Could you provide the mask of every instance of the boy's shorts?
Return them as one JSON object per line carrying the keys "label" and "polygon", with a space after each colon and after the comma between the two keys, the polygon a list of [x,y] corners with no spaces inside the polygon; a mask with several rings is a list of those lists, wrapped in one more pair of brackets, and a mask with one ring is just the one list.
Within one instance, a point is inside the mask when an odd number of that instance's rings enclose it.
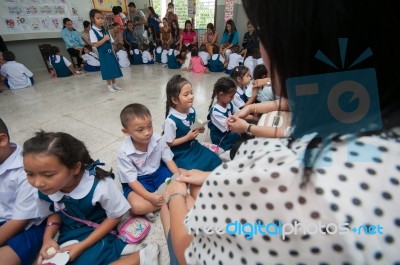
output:
{"label": "boy's shorts", "polygon": [[[160,166],[154,173],[147,175],[138,176],[137,181],[139,181],[146,190],[152,193],[156,191],[160,185],[164,183],[166,179],[171,177],[173,175],[172,173],[165,164],[166,163],[161,162]],[[127,198],[128,198],[129,193],[133,191],[128,184],[129,183],[122,183],[123,193],[126,199]]]}
{"label": "boy's shorts", "polygon": [[[43,221],[39,226],[33,225],[27,230],[22,231],[7,241],[7,244],[17,255],[20,258],[21,264],[25,265],[26,264],[33,264],[33,263],[39,252],[41,247],[46,224],[46,221]],[[1,227],[5,222],[1,223],[0,224]]]}

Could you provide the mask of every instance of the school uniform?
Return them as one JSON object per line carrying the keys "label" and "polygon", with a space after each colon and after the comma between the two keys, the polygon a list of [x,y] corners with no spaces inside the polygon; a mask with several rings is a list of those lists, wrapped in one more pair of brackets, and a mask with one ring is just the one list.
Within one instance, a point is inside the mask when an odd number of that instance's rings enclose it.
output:
{"label": "school uniform", "polygon": [[180,52],[176,50],[170,49],[168,52],[167,56],[168,60],[167,64],[169,69],[178,69],[182,66],[181,65],[177,60],[176,57]]}
{"label": "school uniform", "polygon": [[220,72],[224,71],[224,65],[225,59],[219,54],[214,54],[213,56],[212,54],[210,61],[209,59],[209,64],[208,66],[211,72]]}
{"label": "school uniform", "polygon": [[131,57],[131,61],[132,65],[138,65],[143,64],[142,57],[142,52],[138,49],[134,49],[132,54]]}
{"label": "school uniform", "polygon": [[232,53],[231,55],[230,53],[228,65],[226,70],[225,73],[230,74],[231,74],[232,69],[238,66],[239,66],[240,63],[243,63],[244,59],[240,54],[236,53]]}
{"label": "school uniform", "polygon": [[33,77],[33,73],[22,64],[15,61],[8,61],[2,66],[1,67],[1,75],[5,77],[6,78],[4,81],[5,85],[11,89],[16,89],[25,88],[33,85],[34,82]]}
{"label": "school uniform", "polygon": [[144,52],[143,50],[142,56],[142,60],[143,64],[154,64],[154,61],[149,51],[145,50]]}
{"label": "school uniform", "polygon": [[244,66],[245,66],[249,69],[251,77],[253,77],[253,73],[255,68],[257,64],[257,60],[252,57],[254,56],[248,56],[244,61]]}
{"label": "school uniform", "polygon": [[155,50],[155,54],[156,62],[158,63],[162,63],[161,58],[162,58],[162,54],[163,50],[162,47],[157,47]]}
{"label": "school uniform", "polygon": [[[77,240],[81,242],[90,236],[94,228],[70,218],[60,211],[60,207],[65,212],[71,216],[100,224],[107,218],[112,219],[118,218],[122,216],[130,209],[130,205],[125,199],[120,191],[116,186],[114,180],[110,177],[100,180],[86,170],[83,175],[81,180],[75,189],[69,193],[65,193],[60,191],[50,195],[45,195],[39,191],[39,196],[43,204],[47,204],[52,212],[56,212],[60,215],[62,223],[59,231],[60,233],[57,242],[59,245],[71,240]],[[80,265],[91,264],[95,265],[108,264],[119,259],[122,252],[126,244],[114,235],[106,234],[103,238],[90,247],[84,250],[73,262],[67,264]]]}
{"label": "school uniform", "polygon": [[264,85],[263,88],[258,91],[257,96],[257,100],[261,102],[273,101],[278,99],[281,97],[275,95],[274,93],[271,85]]}
{"label": "school uniform", "polygon": [[184,68],[189,68],[191,59],[191,52],[188,52],[185,57],[185,61],[184,62],[181,66],[182,70]]}
{"label": "school uniform", "polygon": [[66,77],[72,75],[72,73],[68,67],[71,65],[71,62],[67,61],[69,60],[67,59],[61,55],[56,55],[54,56],[50,56],[49,59],[50,65],[52,66],[56,73],[57,77]]}
{"label": "school uniform", "polygon": [[[217,155],[213,152],[199,143],[196,139],[194,139],[170,148],[174,154],[174,160],[178,166],[178,167],[188,169],[197,169],[205,171],[211,171],[221,164],[221,161]],[[170,108],[168,116],[163,125],[164,138],[167,143],[172,143],[177,138],[184,137],[191,130],[190,127],[196,120],[196,114],[194,109],[190,107],[189,113],[181,113],[172,108]]]}
{"label": "school uniform", "polygon": [[[110,40],[105,42],[97,48],[99,55],[100,65],[102,77],[103,80],[110,80],[121,77],[122,73],[119,65],[115,55],[112,48],[112,44],[113,40],[111,35],[110,35]],[[105,34],[109,34],[105,29],[100,29],[93,25],[90,31],[90,38],[93,43],[100,41],[104,36]]]}
{"label": "school uniform", "polygon": [[237,89],[237,90],[232,101],[235,106],[239,109],[241,109],[245,104],[248,100],[248,99],[245,93],[246,89],[246,85],[244,90],[238,86]]}
{"label": "school uniform", "polygon": [[161,63],[166,65],[168,62],[168,50],[163,50],[161,54]]}
{"label": "school uniform", "polygon": [[130,62],[128,57],[128,53],[124,50],[119,50],[116,54],[118,61],[119,65],[124,68],[127,67],[129,67],[131,63]]}
{"label": "school uniform", "polygon": [[210,130],[210,135],[212,143],[217,145],[224,150],[229,150],[237,142],[241,139],[240,135],[228,130],[225,124],[227,118],[231,115],[235,114],[239,110],[231,101],[226,108],[223,107],[218,104],[214,104],[209,113],[207,119],[211,121],[208,123],[208,127]]}
{"label": "school uniform", "polygon": [[50,213],[45,207],[41,209],[35,197],[37,190],[28,183],[26,173],[23,167],[22,147],[12,143],[10,144],[15,150],[0,166],[0,226],[4,225],[7,221],[14,220],[30,220],[29,224],[20,232],[5,243],[17,254],[22,264],[32,264],[39,252],[42,244],[43,236],[46,222],[42,222]]}
{"label": "school uniform", "polygon": [[205,51],[201,51],[198,53],[199,57],[201,57],[202,60],[204,65],[207,66],[209,61],[211,57],[209,53]]}
{"label": "school uniform", "polygon": [[264,62],[262,58],[258,58],[260,59],[256,59],[256,65],[264,64]]}
{"label": "school uniform", "polygon": [[148,145],[147,152],[138,151],[133,144],[131,137],[126,137],[119,151],[117,160],[119,171],[119,177],[122,184],[124,195],[127,198],[132,189],[127,184],[135,181],[139,181],[147,191],[152,192],[156,191],[161,184],[168,178],[172,176],[172,174],[164,163],[166,163],[172,160],[174,155],[169,147],[161,136],[157,134],[153,134]]}
{"label": "school uniform", "polygon": [[88,54],[83,54],[82,57],[86,62],[84,69],[85,71],[90,72],[100,71],[100,62],[97,54],[93,52],[89,52]]}

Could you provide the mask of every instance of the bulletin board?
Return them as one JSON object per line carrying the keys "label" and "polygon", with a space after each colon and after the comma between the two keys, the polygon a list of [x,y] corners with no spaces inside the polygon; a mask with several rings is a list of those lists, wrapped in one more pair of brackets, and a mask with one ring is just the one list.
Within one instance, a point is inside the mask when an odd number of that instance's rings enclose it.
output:
{"label": "bulletin board", "polygon": [[121,6],[122,8],[122,12],[126,14],[127,12],[126,0],[93,0],[93,4],[94,8],[98,9],[102,11],[111,11],[114,6]]}
{"label": "bulletin board", "polygon": [[7,39],[15,40],[22,39],[41,38],[40,36],[46,37],[59,36],[63,26],[62,22],[63,18],[68,17],[73,21],[74,27],[78,30],[83,30],[83,21],[88,19],[88,13],[92,4],[88,4],[86,0],[2,0],[0,3],[0,14],[1,18],[0,25],[0,33],[6,41]]}

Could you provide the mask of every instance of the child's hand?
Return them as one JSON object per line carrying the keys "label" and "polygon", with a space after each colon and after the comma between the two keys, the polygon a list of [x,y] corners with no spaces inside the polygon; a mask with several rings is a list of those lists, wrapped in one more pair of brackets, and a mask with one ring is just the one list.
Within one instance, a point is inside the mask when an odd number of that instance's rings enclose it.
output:
{"label": "child's hand", "polygon": [[106,34],[104,37],[104,38],[106,41],[110,40],[110,38],[109,34]]}
{"label": "child's hand", "polygon": [[61,249],[62,252],[69,251],[70,258],[69,261],[73,261],[80,256],[85,249],[82,246],[81,242],[79,243],[77,243],[69,245]]}
{"label": "child's hand", "polygon": [[[37,264],[42,264],[42,261],[45,259],[49,259],[53,257],[57,252],[59,250],[59,246],[56,241],[52,240],[54,239],[51,239],[44,241],[41,249],[39,255]],[[57,251],[54,253],[50,253],[52,252],[47,250],[51,248],[53,248]]]}
{"label": "child's hand", "polygon": [[196,139],[197,135],[198,137],[199,131],[200,130],[191,130],[187,133],[186,138],[187,136],[188,140],[192,140]]}
{"label": "child's hand", "polygon": [[156,205],[160,206],[164,203],[164,199],[162,194],[160,194],[152,193],[149,198],[148,200],[153,204]]}

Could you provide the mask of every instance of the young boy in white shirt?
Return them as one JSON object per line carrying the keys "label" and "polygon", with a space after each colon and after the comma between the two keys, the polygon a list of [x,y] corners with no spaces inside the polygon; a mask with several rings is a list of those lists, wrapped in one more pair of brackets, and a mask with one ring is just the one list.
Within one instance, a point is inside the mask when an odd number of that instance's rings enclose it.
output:
{"label": "young boy in white shirt", "polygon": [[240,63],[243,63],[244,59],[239,53],[239,46],[237,45],[235,45],[231,48],[232,52],[229,56],[229,60],[225,73],[230,74],[231,74],[232,69],[238,66],[239,66]]}
{"label": "young boy in white shirt", "polygon": [[6,62],[5,64],[1,66],[1,75],[5,78],[4,83],[8,88],[13,89],[17,89],[29,87],[34,84],[33,73],[22,64],[15,61],[16,58],[13,52],[9,51],[5,51],[3,54],[3,57]]}

